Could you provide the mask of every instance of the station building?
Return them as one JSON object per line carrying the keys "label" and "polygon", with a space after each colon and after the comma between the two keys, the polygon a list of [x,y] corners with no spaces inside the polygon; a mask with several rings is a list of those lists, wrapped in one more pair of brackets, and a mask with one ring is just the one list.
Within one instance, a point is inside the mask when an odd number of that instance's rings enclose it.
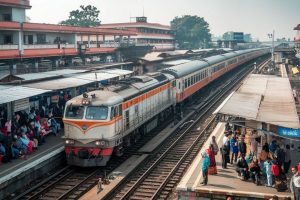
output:
{"label": "station building", "polygon": [[135,17],[136,22],[118,23],[107,24],[103,24],[98,28],[107,28],[111,29],[111,28],[119,30],[127,30],[132,31],[136,33],[136,35],[129,38],[124,38],[122,39],[128,40],[136,45],[141,46],[153,46],[153,50],[155,51],[159,51],[174,50],[175,48],[175,41],[174,36],[171,32],[171,27],[167,25],[164,25],[156,23],[148,23],[147,21],[147,17]]}
{"label": "station building", "polygon": [[18,63],[29,63],[36,67],[45,59],[53,65],[58,66],[61,62],[73,64],[79,59],[84,62],[86,58],[99,61],[101,59],[105,61],[112,62],[117,59],[118,55],[120,57],[119,47],[124,44],[117,40],[109,41],[105,38],[111,36],[114,38],[119,38],[125,36],[129,39],[131,35],[135,35],[135,32],[128,30],[105,29],[99,28],[83,27],[38,23],[31,23],[26,21],[26,10],[31,8],[30,1],[28,0],[0,0],[0,66],[10,66],[14,69],[16,69]]}

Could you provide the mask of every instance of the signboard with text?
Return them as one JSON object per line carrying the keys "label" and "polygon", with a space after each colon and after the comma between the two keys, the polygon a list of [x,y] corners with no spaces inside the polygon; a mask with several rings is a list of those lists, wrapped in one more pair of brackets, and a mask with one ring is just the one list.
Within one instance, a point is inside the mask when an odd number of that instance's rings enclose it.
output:
{"label": "signboard with text", "polygon": [[279,127],[278,130],[278,134],[282,136],[295,137],[299,137],[300,139],[300,129],[295,129],[289,128]]}

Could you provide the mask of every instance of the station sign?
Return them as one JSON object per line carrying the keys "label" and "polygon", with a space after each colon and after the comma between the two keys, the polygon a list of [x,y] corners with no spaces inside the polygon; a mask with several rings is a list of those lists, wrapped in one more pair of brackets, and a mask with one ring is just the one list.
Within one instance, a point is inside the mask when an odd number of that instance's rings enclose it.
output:
{"label": "station sign", "polygon": [[299,137],[300,139],[300,129],[296,129],[281,127],[279,127],[278,130],[278,134],[282,136],[295,137]]}

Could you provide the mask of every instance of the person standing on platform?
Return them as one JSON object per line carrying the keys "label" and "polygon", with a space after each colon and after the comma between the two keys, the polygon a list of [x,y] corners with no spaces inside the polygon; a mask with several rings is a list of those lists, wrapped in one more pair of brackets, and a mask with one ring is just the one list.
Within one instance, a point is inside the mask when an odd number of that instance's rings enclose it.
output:
{"label": "person standing on platform", "polygon": [[231,159],[230,163],[233,164],[233,159],[235,163],[237,162],[238,152],[238,147],[237,136],[235,133],[234,135],[230,140],[230,147],[231,155]]}
{"label": "person standing on platform", "polygon": [[209,175],[216,174],[217,174],[217,169],[216,165],[215,156],[213,148],[213,146],[211,143],[208,149],[207,148],[207,153],[209,157],[210,161],[209,170],[208,168],[208,173]]}
{"label": "person standing on platform", "polygon": [[220,149],[222,156],[222,168],[225,169],[227,168],[227,163],[229,162],[230,158],[229,159],[230,149],[230,141],[229,134],[227,134],[224,136],[223,143],[223,144],[221,148]]}
{"label": "person standing on platform", "polygon": [[[294,196],[294,199],[296,200],[300,200],[300,162],[297,167],[297,172],[292,176],[290,186],[291,191]],[[296,171],[296,169],[293,170]],[[296,168],[295,166],[294,168]]]}
{"label": "person standing on platform", "polygon": [[205,151],[201,153],[202,159],[203,159],[202,164],[202,172],[203,182],[201,184],[205,186],[206,184],[207,186],[208,180],[208,169],[210,164],[210,160],[206,152]]}
{"label": "person standing on platform", "polygon": [[283,146],[284,148],[283,144],[281,144],[277,146],[277,149],[276,149],[274,154],[276,158],[277,163],[280,168],[281,171],[283,166],[283,165],[285,161],[285,151],[284,153]]}
{"label": "person standing on platform", "polygon": [[245,142],[244,141],[244,136],[243,134],[240,138],[240,140],[238,144],[238,148],[240,155],[240,156],[244,156],[245,158],[247,151],[247,147]]}
{"label": "person standing on platform", "polygon": [[287,144],[286,146],[285,153],[284,169],[284,172],[287,174],[289,170],[291,163],[291,158],[290,145]]}
{"label": "person standing on platform", "polygon": [[101,192],[103,190],[102,185],[102,178],[99,178],[97,186],[97,193]]}
{"label": "person standing on platform", "polygon": [[217,155],[219,150],[219,149],[218,145],[216,141],[216,137],[214,136],[212,136],[212,140],[210,144],[213,145],[213,149],[214,155]]}
{"label": "person standing on platform", "polygon": [[272,174],[272,165],[271,160],[268,156],[266,160],[264,163],[264,170],[266,174],[267,182],[265,185],[265,186],[270,187],[272,187],[273,183]]}

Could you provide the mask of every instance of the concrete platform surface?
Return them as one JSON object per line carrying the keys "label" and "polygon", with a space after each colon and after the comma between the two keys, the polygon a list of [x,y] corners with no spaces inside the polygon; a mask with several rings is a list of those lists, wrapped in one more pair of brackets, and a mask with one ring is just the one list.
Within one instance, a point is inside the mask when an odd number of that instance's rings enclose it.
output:
{"label": "concrete platform surface", "polygon": [[107,185],[102,185],[103,190],[102,191],[98,193],[98,189],[97,186],[93,187],[90,191],[80,198],[80,200],[97,200],[102,199],[112,190],[130,173],[143,161],[147,158],[148,155],[144,154],[142,155],[134,155],[132,156],[123,163],[116,169],[111,173],[107,177],[113,176],[117,177],[116,178],[110,181],[111,182]]}
{"label": "concrete platform surface", "polygon": [[[235,165],[228,164],[228,169],[222,169],[221,164],[221,156],[220,151],[216,157],[218,173],[217,175],[208,175],[208,185],[203,187],[200,183],[202,182],[202,176],[201,167],[202,159],[200,153],[194,160],[187,172],[184,176],[181,181],[178,185],[176,189],[178,193],[178,199],[191,199],[189,198],[199,199],[195,197],[204,197],[206,193],[209,197],[210,194],[227,196],[230,195],[234,195],[247,198],[247,197],[260,198],[271,198],[274,194],[281,198],[288,197],[292,196],[290,192],[277,192],[277,190],[273,188],[262,186],[257,186],[250,181],[243,181],[238,178],[235,169]],[[224,130],[224,124],[219,123],[211,135],[215,135],[220,148],[222,142]],[[207,148],[209,144],[211,139],[208,139],[201,152]]]}
{"label": "concrete platform surface", "polygon": [[4,163],[0,165],[0,184],[16,176],[32,167],[33,167],[38,164],[63,151],[63,141],[61,137],[62,136],[56,136],[50,135],[46,137],[46,143],[41,146],[30,155],[28,155],[26,160],[24,159],[15,159],[8,163]]}

